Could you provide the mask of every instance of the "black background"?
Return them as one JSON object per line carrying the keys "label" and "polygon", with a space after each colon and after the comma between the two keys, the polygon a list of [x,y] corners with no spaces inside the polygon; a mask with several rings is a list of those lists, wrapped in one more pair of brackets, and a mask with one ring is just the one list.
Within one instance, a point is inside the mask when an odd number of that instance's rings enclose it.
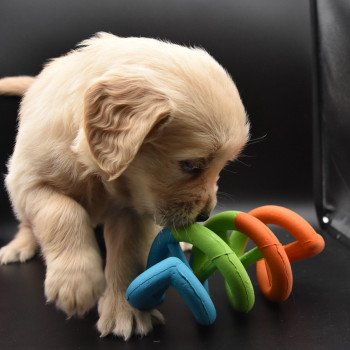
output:
{"label": "black background", "polygon": [[[136,0],[90,0],[84,1],[52,0],[21,0],[0,1],[0,76],[23,74],[37,74],[47,59],[66,53],[82,40],[99,31],[107,31],[123,36],[146,36],[166,39],[182,44],[203,46],[231,73],[241,94],[252,124],[252,143],[246,149],[243,157],[224,172],[221,181],[221,201],[218,208],[245,209],[268,203],[284,204],[300,213],[318,229],[312,196],[312,143],[311,90],[312,46],[309,2],[304,0]],[[253,349],[346,349],[350,347],[349,304],[349,252],[336,241],[326,237],[326,251],[314,259],[293,265],[294,285],[292,296],[282,304],[272,304],[266,301],[258,290],[253,271],[249,272],[256,290],[256,305],[248,315],[237,314],[229,307],[221,278],[217,273],[211,284],[212,295],[219,316],[212,327],[199,327],[178,295],[172,290],[161,309],[167,320],[167,324],[142,340],[134,338],[128,343],[109,337],[100,340],[94,326],[97,320],[96,309],[82,320],[76,319],[65,321],[65,316],[53,307],[45,305],[43,282],[45,270],[39,257],[27,263],[0,267],[0,349],[156,349],[230,349],[234,348]],[[0,173],[6,173],[6,162],[13,148],[16,128],[16,114],[20,99],[13,97],[0,97]],[[0,191],[0,247],[8,242],[15,231],[14,221],[4,187]],[[287,237],[283,231],[276,230],[283,237]]]}
{"label": "black background", "polygon": [[[24,74],[35,75],[49,58],[61,55],[73,48],[80,41],[99,31],[106,31],[123,36],[142,36],[166,39],[182,44],[203,46],[228,70],[236,82],[252,124],[252,144],[246,148],[240,160],[247,165],[237,162],[223,173],[220,190],[222,200],[233,199],[237,208],[249,199],[259,199],[263,203],[273,198],[283,201],[287,198],[299,202],[311,197],[312,186],[311,115],[311,47],[309,6],[307,1],[243,0],[225,0],[213,1],[189,0],[87,1],[34,1],[2,1],[0,11],[0,76]],[[6,173],[5,165],[14,143],[16,111],[18,107],[18,98],[1,98],[0,106],[0,173]],[[7,217],[9,205],[4,191],[0,193],[0,214]]]}

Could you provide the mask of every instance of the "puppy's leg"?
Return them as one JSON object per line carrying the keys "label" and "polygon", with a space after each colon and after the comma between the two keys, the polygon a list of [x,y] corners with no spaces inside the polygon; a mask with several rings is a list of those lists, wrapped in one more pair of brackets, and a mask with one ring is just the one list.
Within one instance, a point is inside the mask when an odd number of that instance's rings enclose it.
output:
{"label": "puppy's leg", "polygon": [[38,248],[38,244],[33,234],[31,227],[27,224],[22,222],[19,226],[19,229],[14,239],[7,245],[0,249],[0,264],[6,264],[16,262],[24,262],[32,258],[35,254]]}
{"label": "puppy's leg", "polygon": [[131,281],[140,273],[144,270],[148,253],[152,239],[154,238],[155,228],[153,224],[150,220],[143,219],[132,213],[127,211],[122,211],[110,217],[105,224],[105,239],[107,251],[107,259],[105,273],[107,283],[107,287],[104,294],[99,301],[98,305],[100,317],[97,327],[102,336],[112,333],[127,340],[131,335],[133,331],[137,334],[143,336],[150,332],[153,327],[152,320],[155,323],[162,323],[165,321],[159,311],[155,310],[148,312],[136,310],[129,305],[125,297],[126,290]]}
{"label": "puppy's leg", "polygon": [[105,284],[102,266],[102,261],[89,217],[84,208],[71,198],[61,194],[50,188],[44,186],[30,191],[26,201],[26,206],[32,225],[33,231],[40,244],[47,266],[45,285],[45,293],[48,302],[53,302],[69,316],[75,314],[82,315],[95,305],[97,298],[102,294]]}

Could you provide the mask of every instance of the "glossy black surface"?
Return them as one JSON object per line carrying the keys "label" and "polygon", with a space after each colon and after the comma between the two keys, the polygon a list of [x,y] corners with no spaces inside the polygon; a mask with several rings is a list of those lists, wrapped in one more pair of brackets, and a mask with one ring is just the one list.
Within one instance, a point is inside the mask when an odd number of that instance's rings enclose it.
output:
{"label": "glossy black surface", "polygon": [[[101,339],[95,328],[97,313],[95,309],[83,319],[73,318],[67,321],[64,314],[51,305],[46,305],[43,292],[44,266],[39,257],[25,264],[16,264],[0,267],[0,350],[25,349],[173,349],[230,349],[234,348],[253,349],[347,349],[350,345],[350,301],[349,297],[350,279],[349,250],[331,237],[326,237],[326,249],[322,254],[312,259],[292,264],[294,279],[293,291],[288,300],[280,304],[274,304],[267,301],[259,291],[256,281],[254,268],[250,268],[249,272],[254,284],[256,299],[254,308],[247,314],[241,314],[232,310],[228,301],[222,279],[219,274],[215,274],[210,283],[211,294],[217,310],[217,318],[213,326],[207,327],[198,326],[184,302],[174,290],[169,290],[165,301],[160,308],[166,319],[166,325],[155,329],[153,333],[142,339],[134,337],[126,343],[111,336]],[[316,226],[316,220],[312,203],[297,204],[277,202],[288,206],[302,215]],[[0,229],[8,234],[1,236],[0,245],[4,244],[15,230],[15,225],[3,226]],[[282,241],[290,241],[291,237],[281,230],[274,231]],[[242,209],[248,209],[260,204],[255,202],[244,205]]]}
{"label": "glossy black surface", "polygon": [[[312,162],[311,72],[312,43],[310,14],[308,1],[240,0],[166,0],[117,0],[87,1],[50,0],[17,1],[0,2],[0,76],[20,74],[37,74],[46,60],[64,53],[73,48],[76,43],[98,31],[108,31],[124,36],[134,35],[164,38],[180,43],[203,46],[231,73],[240,91],[252,124],[252,140],[265,136],[262,140],[249,146],[241,160],[249,166],[237,162],[224,172],[221,181],[219,211],[226,209],[248,210],[259,205],[273,203],[287,206],[303,215],[319,230],[312,198]],[[239,314],[230,309],[220,275],[215,275],[210,285],[218,314],[217,320],[212,327],[199,327],[178,295],[172,289],[161,309],[167,320],[167,324],[143,339],[132,338],[127,344],[110,336],[101,340],[95,328],[97,314],[95,309],[83,319],[66,319],[63,313],[45,304],[43,285],[45,269],[39,257],[25,264],[16,264],[0,267],[0,349],[166,349],[266,349],[346,349],[350,347],[350,251],[334,239],[326,237],[326,250],[322,255],[307,261],[293,264],[294,286],[292,295],[286,302],[278,305],[267,302],[256,288],[256,305],[248,315]],[[19,98],[0,97],[0,172],[6,173],[5,165],[14,144]],[[16,227],[4,187],[0,187],[0,247],[8,242],[15,232]],[[255,272],[251,269],[250,273],[256,287]],[[286,239],[285,233],[278,229],[278,234]],[[346,0],[334,2],[343,4]]]}

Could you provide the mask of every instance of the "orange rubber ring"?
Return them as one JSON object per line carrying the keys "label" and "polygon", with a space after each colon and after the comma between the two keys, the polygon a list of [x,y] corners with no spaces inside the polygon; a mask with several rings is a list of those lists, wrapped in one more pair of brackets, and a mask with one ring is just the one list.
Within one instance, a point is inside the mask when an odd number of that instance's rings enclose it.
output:
{"label": "orange rubber ring", "polygon": [[270,229],[257,218],[249,214],[241,212],[237,215],[235,222],[236,229],[247,235],[250,239],[254,241],[264,256],[264,259],[257,261],[257,274],[258,282],[263,293],[269,300],[278,302],[286,300],[290,294],[292,289],[293,279],[290,262],[286,253],[282,245]]}
{"label": "orange rubber ring", "polygon": [[286,208],[272,205],[267,205],[252,210],[248,213],[255,217],[267,225],[270,224],[275,224],[281,226],[292,234],[297,240],[284,246],[286,252],[290,261],[291,262],[317,255],[324,249],[325,245],[323,237],[316,232],[306,220],[294,212]]}

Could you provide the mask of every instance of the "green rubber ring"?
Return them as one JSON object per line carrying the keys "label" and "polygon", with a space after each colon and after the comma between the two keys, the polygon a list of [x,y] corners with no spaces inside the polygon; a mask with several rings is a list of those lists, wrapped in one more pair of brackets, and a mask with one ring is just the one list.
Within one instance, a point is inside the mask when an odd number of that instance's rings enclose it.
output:
{"label": "green rubber ring", "polygon": [[[250,311],[254,304],[255,299],[253,287],[250,279],[244,267],[237,256],[224,240],[215,233],[203,225],[195,224],[185,228],[174,228],[171,230],[175,238],[179,241],[190,243],[196,248],[196,252],[201,252],[202,260],[195,258],[195,265],[203,267],[203,263],[209,262],[212,270],[218,269],[224,277],[226,289],[230,303],[236,310],[244,312]],[[208,269],[202,276],[198,276],[193,265],[195,274],[203,283],[207,277]]]}
{"label": "green rubber ring", "polygon": [[[235,230],[234,223],[237,216],[240,212],[238,211],[224,211],[210,218],[204,225],[206,227],[217,235],[239,256],[238,251],[244,252],[245,246],[244,247],[240,244],[240,249],[234,250],[232,246],[229,238],[227,234],[227,230]],[[208,259],[206,255],[196,247],[193,247],[192,252],[192,267],[194,272],[198,278],[202,281],[206,280],[216,269],[216,268],[212,261]]]}
{"label": "green rubber ring", "polygon": [[[244,234],[236,230],[235,224],[235,220],[240,211],[224,211],[210,218],[204,225],[216,234],[228,244],[228,245],[236,254],[245,268],[255,263],[264,257],[258,247],[256,247],[248,252],[244,253],[248,242],[248,237]],[[193,270],[200,280],[206,280],[216,269],[215,265],[199,250],[194,247],[192,253],[192,262]],[[229,237],[226,232],[232,229],[232,233]]]}

